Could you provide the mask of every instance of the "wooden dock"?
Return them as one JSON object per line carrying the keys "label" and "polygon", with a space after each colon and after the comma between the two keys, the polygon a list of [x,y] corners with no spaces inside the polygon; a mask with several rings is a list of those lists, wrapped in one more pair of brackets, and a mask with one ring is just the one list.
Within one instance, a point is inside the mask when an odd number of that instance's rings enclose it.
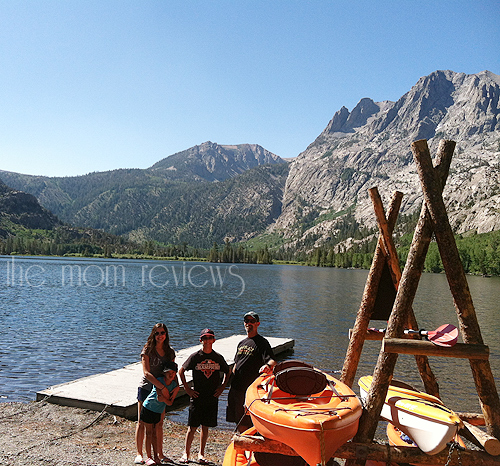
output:
{"label": "wooden dock", "polygon": [[[109,413],[130,419],[137,419],[137,389],[142,373],[142,364],[138,362],[110,372],[94,375],[50,387],[36,394],[36,401],[44,400],[56,404],[100,411],[104,409]],[[246,335],[234,335],[214,341],[213,349],[223,355],[229,365],[233,365],[237,345]],[[270,337],[266,337],[270,343],[276,355],[293,348],[295,343],[293,339]],[[176,362],[180,367],[191,354],[202,347],[198,345],[176,351]],[[191,371],[186,376],[187,381],[191,383]],[[182,385],[178,396],[185,395]]]}

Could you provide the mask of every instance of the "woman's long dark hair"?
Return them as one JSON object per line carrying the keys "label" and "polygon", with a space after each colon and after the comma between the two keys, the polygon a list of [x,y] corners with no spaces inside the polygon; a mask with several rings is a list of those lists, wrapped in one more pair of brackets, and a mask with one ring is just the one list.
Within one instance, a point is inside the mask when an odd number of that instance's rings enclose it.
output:
{"label": "woman's long dark hair", "polygon": [[149,355],[153,352],[156,352],[156,343],[155,334],[160,328],[166,332],[166,337],[163,343],[163,348],[165,352],[165,356],[172,361],[175,359],[175,352],[170,345],[168,329],[165,324],[161,323],[157,323],[153,328],[150,334],[144,347],[143,353]]}

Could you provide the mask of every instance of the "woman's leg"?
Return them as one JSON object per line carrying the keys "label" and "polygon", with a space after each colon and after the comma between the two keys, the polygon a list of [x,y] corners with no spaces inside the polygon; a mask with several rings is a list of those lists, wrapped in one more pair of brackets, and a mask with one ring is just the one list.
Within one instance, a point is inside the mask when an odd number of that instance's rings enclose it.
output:
{"label": "woman's leg", "polygon": [[144,439],[145,425],[140,419],[140,414],[142,406],[142,402],[138,401],[138,419],[136,427],[135,436],[136,446],[137,450],[137,454],[138,456],[142,456]]}
{"label": "woman's leg", "polygon": [[204,459],[204,455],[205,447],[207,442],[209,430],[209,427],[201,425],[200,438],[200,442],[198,458],[200,459]]}

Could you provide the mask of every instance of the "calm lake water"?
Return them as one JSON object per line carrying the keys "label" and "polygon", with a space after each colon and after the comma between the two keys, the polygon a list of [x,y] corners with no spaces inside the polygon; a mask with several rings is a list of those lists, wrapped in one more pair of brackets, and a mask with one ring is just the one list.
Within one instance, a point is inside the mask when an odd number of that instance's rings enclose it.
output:
{"label": "calm lake water", "polygon": [[[341,370],[348,342],[348,330],[353,326],[366,281],[367,271],[293,266],[240,265],[158,261],[15,257],[0,257],[0,396],[2,401],[29,401],[35,399],[35,393],[50,386],[97,373],[113,370],[138,361],[141,349],[153,325],[159,321],[167,324],[174,350],[197,344],[200,329],[207,327],[214,329],[218,338],[244,333],[241,316],[251,309],[261,316],[260,334],[294,338],[296,342],[292,357],[304,360],[326,370]],[[467,277],[485,342],[490,348],[490,362],[499,387],[500,365],[499,320],[500,278]],[[468,360],[429,358],[440,385],[443,399],[454,410],[480,412]],[[458,324],[445,275],[424,274],[413,306],[420,327],[431,330],[446,322]],[[394,376],[422,387],[413,357],[400,355]],[[366,341],[357,376],[372,374],[380,348],[380,342]]]}

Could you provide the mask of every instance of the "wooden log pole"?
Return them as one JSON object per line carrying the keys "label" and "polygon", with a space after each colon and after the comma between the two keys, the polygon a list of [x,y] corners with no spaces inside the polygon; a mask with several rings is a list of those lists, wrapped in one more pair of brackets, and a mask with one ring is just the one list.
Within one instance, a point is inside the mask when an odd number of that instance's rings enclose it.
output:
{"label": "wooden log pole", "polygon": [[[425,258],[432,235],[432,224],[426,208],[423,206],[403,272],[386,333],[387,337],[395,338],[403,334],[408,312],[412,307],[418,285],[423,269]],[[359,427],[355,438],[356,442],[368,443],[373,439],[377,426],[381,410],[384,403],[390,381],[392,377],[397,359],[397,353],[386,353],[381,351],[374,371],[372,384],[365,403],[365,409],[360,419]],[[443,186],[448,174],[455,144],[451,141],[441,141],[439,149],[436,169],[442,182],[441,187]]]}
{"label": "wooden log pole", "polygon": [[[341,381],[350,387],[353,385],[370,319],[374,308],[378,288],[386,260],[383,245],[383,239],[379,236],[377,245],[372,263],[367,279],[361,303],[357,315],[353,330],[348,346],[342,370]],[[387,223],[388,229],[391,233],[396,223],[403,195],[401,192],[396,191],[393,195],[390,205]]]}
{"label": "wooden log pole", "polygon": [[417,354],[431,356],[470,359],[478,359],[487,360],[489,357],[489,347],[485,345],[478,345],[457,343],[452,347],[445,347],[437,346],[432,343],[427,341],[413,340],[402,338],[397,338],[389,339],[385,338],[382,343],[382,351],[389,353],[393,353],[414,355]]}
{"label": "wooden log pole", "polygon": [[[447,464],[450,450],[446,449],[435,455],[427,455],[417,448],[413,447],[395,447],[387,445],[368,443],[347,442],[335,452],[334,457],[350,460],[366,460],[381,461],[389,463],[407,463],[427,465]],[[235,448],[240,451],[256,451],[270,453],[277,453],[289,456],[298,456],[292,448],[280,442],[257,436],[247,436],[236,434],[233,438]],[[500,466],[500,458],[491,456],[483,451],[464,450],[459,452],[462,466]],[[451,456],[452,464],[460,464],[456,449]]]}
{"label": "wooden log pole", "polygon": [[[374,208],[387,259],[388,264],[396,291],[397,290],[402,276],[397,253],[392,236],[392,234],[388,227],[388,223],[385,218],[384,208],[377,188],[371,188],[369,192]],[[415,353],[416,364],[425,388],[426,392],[439,398],[439,387],[435,377],[430,366],[427,356],[421,354]],[[407,324],[409,328],[416,329],[418,328],[417,320],[411,307],[407,312]]]}
{"label": "wooden log pole", "polygon": [[[424,194],[425,203],[429,211],[440,254],[453,298],[462,337],[465,343],[478,344],[483,344],[483,342],[472,299],[453,233],[448,218],[441,192],[438,188],[439,184],[432,169],[432,162],[426,140],[421,140],[413,143],[412,148]],[[491,369],[488,360],[469,359],[470,364],[489,435],[500,438],[500,401]]]}
{"label": "wooden log pole", "polygon": [[488,434],[482,430],[475,426],[465,421],[463,422],[464,426],[460,431],[460,434],[470,441],[478,446],[482,447],[487,453],[493,456],[497,456],[500,455],[500,441],[496,438]]}

